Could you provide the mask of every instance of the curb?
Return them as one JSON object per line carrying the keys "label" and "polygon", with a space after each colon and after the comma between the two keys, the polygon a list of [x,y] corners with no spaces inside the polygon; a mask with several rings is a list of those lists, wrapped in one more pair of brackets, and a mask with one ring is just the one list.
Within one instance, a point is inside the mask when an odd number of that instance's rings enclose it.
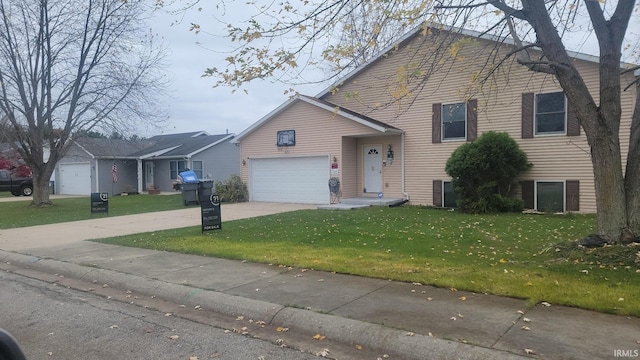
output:
{"label": "curb", "polygon": [[414,334],[376,324],[281,305],[184,285],[169,283],[149,278],[34,256],[0,250],[0,262],[45,273],[58,275],[74,279],[106,284],[110,287],[125,290],[134,290],[138,294],[160,298],[176,303],[187,305],[199,305],[205,309],[225,316],[234,317],[242,316],[254,319],[264,319],[268,325],[286,327],[301,333],[320,334],[351,346],[359,345],[385,353],[393,354],[407,360],[416,359],[424,359],[427,354],[430,359],[474,359],[481,360],[489,358],[511,360],[531,358],[507,352],[418,334]]}

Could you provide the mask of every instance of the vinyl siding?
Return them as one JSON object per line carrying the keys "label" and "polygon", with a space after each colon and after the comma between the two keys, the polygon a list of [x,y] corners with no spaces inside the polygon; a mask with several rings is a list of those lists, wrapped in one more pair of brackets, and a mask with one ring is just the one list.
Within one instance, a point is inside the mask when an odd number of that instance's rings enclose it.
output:
{"label": "vinyl siding", "polygon": [[[360,164],[359,158],[354,155],[356,148],[359,144],[356,137],[374,135],[379,132],[371,128],[341,116],[332,111],[326,110],[302,101],[295,101],[286,110],[278,114],[251,133],[240,140],[241,158],[246,161],[241,170],[241,176],[244,182],[249,182],[248,168],[251,158],[270,157],[289,157],[298,156],[329,155],[331,162],[334,157],[337,159],[343,197],[351,197],[357,194],[360,174],[357,169]],[[287,147],[276,147],[276,135],[278,130],[295,130],[296,145]],[[332,176],[328,166],[327,173]]]}
{"label": "vinyl siding", "polygon": [[[535,136],[529,139],[522,139],[522,94],[561,91],[560,87],[552,75],[529,72],[525,67],[512,62],[504,64],[495,74],[494,82],[488,85],[481,91],[472,85],[472,78],[482,70],[488,49],[495,44],[477,38],[463,46],[456,59],[448,57],[434,66],[427,60],[423,68],[426,74],[430,74],[421,88],[410,89],[413,84],[406,84],[406,88],[398,87],[398,80],[403,68],[412,67],[418,60],[427,59],[430,52],[427,45],[416,51],[416,44],[429,41],[424,36],[417,36],[408,46],[375,62],[331,93],[325,95],[323,99],[361,113],[399,128],[405,131],[406,169],[406,189],[414,204],[433,204],[433,180],[449,178],[443,169],[452,152],[464,141],[444,141],[432,144],[432,118],[433,104],[458,102],[473,98],[478,100],[477,127],[478,136],[487,131],[497,131],[506,132],[519,143],[534,166],[521,176],[521,180],[580,180],[580,211],[595,212],[595,199],[592,166],[585,134],[582,129],[579,136]],[[636,90],[630,89],[623,93],[623,107],[621,136],[624,162],[628,145],[630,119]],[[576,65],[593,94],[594,98],[598,99],[598,64],[576,60]],[[395,168],[390,169],[390,180],[395,183]],[[500,51],[503,55],[511,49],[505,47]],[[483,59],[475,63],[470,59]]]}

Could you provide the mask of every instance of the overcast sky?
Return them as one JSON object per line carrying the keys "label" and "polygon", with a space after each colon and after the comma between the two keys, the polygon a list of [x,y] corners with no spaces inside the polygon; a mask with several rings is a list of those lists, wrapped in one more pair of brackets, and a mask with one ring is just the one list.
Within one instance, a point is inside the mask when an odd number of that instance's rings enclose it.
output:
{"label": "overcast sky", "polygon": [[[159,11],[151,24],[153,31],[160,35],[165,46],[168,50],[167,71],[171,81],[169,88],[169,97],[161,100],[169,112],[169,119],[166,127],[142,131],[141,136],[205,130],[208,134],[239,133],[286,101],[288,97],[283,91],[289,87],[283,84],[266,81],[255,81],[246,86],[248,94],[241,90],[232,93],[232,89],[227,87],[213,88],[215,79],[202,77],[206,68],[216,66],[220,68],[226,66],[224,59],[232,45],[230,41],[224,37],[225,30],[222,24],[216,21],[213,14],[189,12],[180,23],[176,23],[177,17]],[[597,56],[597,42],[593,36],[583,37],[575,39],[577,44],[572,50]],[[295,90],[307,95],[315,95],[331,84],[323,84],[312,86],[298,86]],[[636,19],[631,22],[628,33],[631,36],[639,36],[640,21]],[[192,21],[202,25],[202,32],[197,35],[189,30]],[[227,12],[224,19],[234,14]],[[239,17],[247,17],[241,13]]]}
{"label": "overcast sky", "polygon": [[[167,71],[171,81],[169,88],[169,97],[161,102],[169,109],[169,121],[166,128],[149,129],[143,136],[150,136],[162,133],[174,133],[204,130],[210,134],[239,133],[286,101],[289,97],[283,93],[288,87],[284,84],[265,81],[256,81],[246,86],[248,94],[241,90],[232,93],[232,88],[226,87],[213,88],[214,79],[201,76],[207,67],[224,67],[224,52],[231,48],[231,43],[223,37],[202,32],[197,35],[189,30],[193,18],[185,19],[181,23],[173,24],[177,17],[159,13],[151,24],[153,31],[162,37],[164,45],[168,49]],[[295,87],[299,91],[308,95],[315,95],[324,89],[324,86]],[[208,21],[209,26],[216,25],[215,21],[202,16],[201,23]],[[218,33],[223,35],[224,29],[219,25]]]}

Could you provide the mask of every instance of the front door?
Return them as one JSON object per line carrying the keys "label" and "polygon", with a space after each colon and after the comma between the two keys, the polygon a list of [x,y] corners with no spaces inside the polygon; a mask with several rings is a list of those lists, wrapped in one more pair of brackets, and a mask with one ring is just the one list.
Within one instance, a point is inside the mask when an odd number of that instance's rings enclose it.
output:
{"label": "front door", "polygon": [[152,161],[149,161],[145,162],[145,188],[148,189],[153,185],[154,185],[154,164]]}
{"label": "front door", "polygon": [[371,193],[377,193],[382,191],[382,147],[377,145],[372,146],[364,146],[364,192]]}

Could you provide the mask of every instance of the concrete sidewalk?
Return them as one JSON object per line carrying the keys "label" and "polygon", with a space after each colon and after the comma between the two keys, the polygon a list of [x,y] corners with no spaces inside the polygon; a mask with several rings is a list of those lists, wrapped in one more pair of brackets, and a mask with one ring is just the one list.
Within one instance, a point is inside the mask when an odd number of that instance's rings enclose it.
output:
{"label": "concrete sidewalk", "polygon": [[[529,356],[544,359],[612,359],[625,354],[633,356],[640,350],[640,318],[609,315],[569,307],[539,305],[529,308],[524,300],[397,282],[300,269],[93,243],[79,240],[132,232],[150,231],[199,224],[199,208],[143,215],[106,218],[39,227],[36,231],[22,229],[23,233],[34,234],[30,240],[26,234],[16,242],[14,231],[0,230],[0,248],[19,252],[0,251],[0,269],[18,272],[29,269],[133,291],[137,296],[158,297],[189,306],[200,306],[223,315],[263,321],[274,329],[280,327],[311,336],[319,334],[352,346],[358,345],[381,354],[389,354],[391,359],[516,359]],[[309,207],[284,204],[245,203],[222,206],[223,221]]]}

